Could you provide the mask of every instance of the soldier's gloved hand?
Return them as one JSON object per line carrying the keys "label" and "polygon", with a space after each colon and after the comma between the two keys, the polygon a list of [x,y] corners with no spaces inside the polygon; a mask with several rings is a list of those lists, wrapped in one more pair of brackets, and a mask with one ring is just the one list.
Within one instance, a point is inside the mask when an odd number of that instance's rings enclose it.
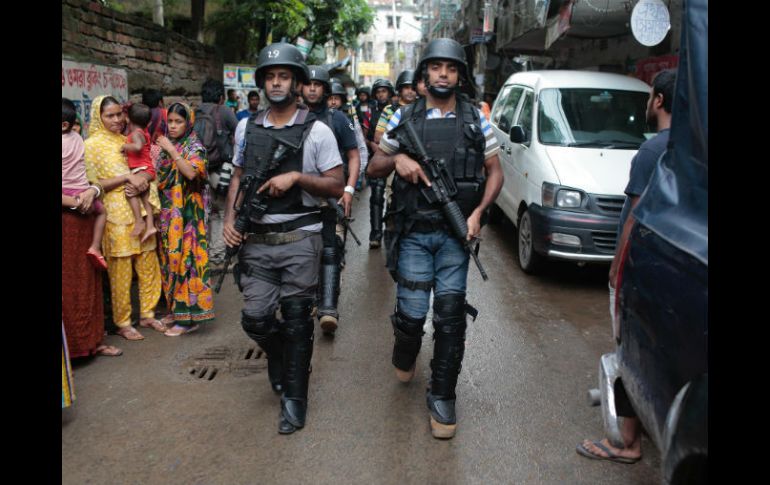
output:
{"label": "soldier's gloved hand", "polygon": [[299,179],[301,175],[299,172],[294,171],[294,172],[285,173],[271,178],[260,187],[257,192],[261,193],[265,190],[269,190],[268,194],[272,197],[282,197]]}
{"label": "soldier's gloved hand", "polygon": [[347,192],[345,192],[342,197],[338,202],[339,205],[343,207],[345,216],[347,218],[349,218],[351,212],[353,195]]}
{"label": "soldier's gloved hand", "polygon": [[404,154],[399,154],[395,156],[395,168],[400,177],[416,185],[421,179],[426,186],[430,187],[431,183],[422,169],[419,163]]}

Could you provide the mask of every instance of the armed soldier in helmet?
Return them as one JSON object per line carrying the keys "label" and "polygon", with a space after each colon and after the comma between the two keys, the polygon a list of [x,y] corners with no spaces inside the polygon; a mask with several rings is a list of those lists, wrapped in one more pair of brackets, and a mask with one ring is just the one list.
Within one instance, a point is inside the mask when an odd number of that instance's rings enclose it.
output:
{"label": "armed soldier in helmet", "polygon": [[[308,66],[309,82],[302,87],[303,99],[317,119],[327,125],[334,133],[343,163],[346,184],[343,197],[338,202],[344,209],[345,216],[349,218],[356,183],[359,177],[360,159],[354,126],[343,113],[327,107],[327,97],[332,93],[329,72],[320,66]],[[337,214],[336,209],[327,204],[322,208],[323,228],[322,234],[324,242],[320,280],[318,311],[318,317],[324,334],[333,336],[338,324],[339,316],[337,306],[340,289],[340,274],[342,254],[344,250],[344,233],[336,236]]]}
{"label": "armed soldier in helmet", "polygon": [[[463,356],[468,312],[475,317],[478,313],[465,301],[469,256],[463,242],[455,236],[440,205],[428,202],[421,189],[431,186],[431,181],[416,159],[420,142],[431,160],[444,160],[448,175],[457,187],[455,201],[463,215],[456,214],[467,226],[466,239],[470,241],[480,234],[483,214],[500,192],[503,176],[498,157],[499,145],[488,122],[464,95],[458,93],[462,84],[471,89],[471,78],[462,46],[452,39],[435,39],[426,46],[415,74],[426,81],[427,96],[394,112],[367,171],[368,176],[385,177],[395,169],[392,200],[387,213],[386,247],[388,254],[388,267],[397,283],[397,309],[391,317],[395,338],[392,359],[397,378],[404,383],[410,381],[415,373],[416,360],[422,344],[423,331],[431,290],[434,296],[433,305],[434,346],[431,364],[432,375],[426,398],[433,437],[450,439],[456,432],[455,391]],[[417,140],[404,134],[415,133]]]}
{"label": "armed soldier in helmet", "polygon": [[[370,203],[370,248],[379,248],[381,244],[385,188],[386,184],[386,179],[373,177],[369,174],[368,183],[371,188]],[[376,102],[371,121],[370,127],[367,133],[367,137],[370,156],[376,152],[378,144],[375,140],[376,125],[384,109],[390,104],[391,98],[395,93],[394,89],[390,81],[386,79],[378,79],[373,84],[372,89]]]}
{"label": "armed soldier in helmet", "polygon": [[[354,127],[359,151],[360,163],[360,168],[359,181],[360,175],[364,174],[369,159],[368,148],[366,143],[366,139],[355,109],[347,100],[347,93],[343,85],[332,77],[331,82],[331,93],[327,100],[327,104],[329,108],[338,110],[347,115]],[[359,190],[358,184],[354,189]]]}
{"label": "armed soldier in helmet", "polygon": [[[258,87],[263,89],[270,106],[250,116],[236,145],[235,170],[228,195],[224,234],[228,246],[235,248],[242,244],[234,274],[245,299],[242,320],[244,331],[265,351],[268,361],[268,376],[273,390],[281,394],[279,433],[289,434],[304,426],[306,417],[310,362],[312,357],[314,325],[311,315],[317,288],[323,242],[321,234],[322,224],[318,198],[341,198],[344,186],[342,162],[333,133],[306,108],[297,104],[296,99],[302,84],[309,83],[309,74],[302,55],[295,46],[284,43],[274,43],[264,48],[258,56],[255,76]],[[260,187],[250,201],[243,201],[239,194],[240,185]],[[246,230],[238,231],[244,211],[264,214],[248,220]],[[237,227],[233,207],[237,202],[240,208]],[[280,305],[281,320],[276,319],[276,311]],[[257,196],[268,198],[250,204]]]}
{"label": "armed soldier in helmet", "polygon": [[412,103],[417,99],[417,93],[414,87],[414,80],[415,70],[409,69],[401,72],[398,77],[396,83],[396,89],[398,96],[398,103],[389,105],[384,108],[376,125],[374,139],[375,143],[379,143],[382,136],[385,132],[388,122],[397,109]]}

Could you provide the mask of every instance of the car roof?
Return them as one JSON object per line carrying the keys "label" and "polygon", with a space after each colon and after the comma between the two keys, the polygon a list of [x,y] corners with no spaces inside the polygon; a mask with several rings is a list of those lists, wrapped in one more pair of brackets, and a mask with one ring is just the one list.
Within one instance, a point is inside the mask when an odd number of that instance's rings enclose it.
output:
{"label": "car roof", "polygon": [[602,72],[571,70],[541,70],[539,71],[528,71],[516,73],[509,77],[505,84],[523,84],[540,90],[547,88],[601,88],[623,90],[638,91],[649,93],[650,86],[636,78],[618,74]]}

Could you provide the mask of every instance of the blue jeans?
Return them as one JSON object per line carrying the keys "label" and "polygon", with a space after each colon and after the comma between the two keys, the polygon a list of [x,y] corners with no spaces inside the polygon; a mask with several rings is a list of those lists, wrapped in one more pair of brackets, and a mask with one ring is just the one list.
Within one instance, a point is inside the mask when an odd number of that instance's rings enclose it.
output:
{"label": "blue jeans", "polygon": [[[398,265],[398,272],[407,280],[418,282],[434,281],[434,297],[449,294],[466,293],[469,256],[458,239],[443,230],[427,233],[411,233],[403,237],[400,242]],[[397,288],[397,305],[399,310],[411,318],[420,319],[426,316],[429,308],[430,290],[412,290],[398,283]]]}

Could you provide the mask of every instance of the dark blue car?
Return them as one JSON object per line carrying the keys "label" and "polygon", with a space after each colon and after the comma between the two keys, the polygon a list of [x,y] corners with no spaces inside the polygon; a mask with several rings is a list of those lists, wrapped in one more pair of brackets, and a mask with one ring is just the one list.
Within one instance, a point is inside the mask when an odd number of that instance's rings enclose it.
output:
{"label": "dark blue car", "polygon": [[600,367],[600,389],[605,430],[611,441],[621,443],[615,407],[615,395],[623,390],[644,427],[662,454],[664,483],[706,483],[708,455],[708,253],[708,33],[707,0],[686,0],[684,4],[682,38],[672,114],[670,142],[634,212],[637,221],[626,245],[622,248],[616,299],[616,352],[602,356]]}

